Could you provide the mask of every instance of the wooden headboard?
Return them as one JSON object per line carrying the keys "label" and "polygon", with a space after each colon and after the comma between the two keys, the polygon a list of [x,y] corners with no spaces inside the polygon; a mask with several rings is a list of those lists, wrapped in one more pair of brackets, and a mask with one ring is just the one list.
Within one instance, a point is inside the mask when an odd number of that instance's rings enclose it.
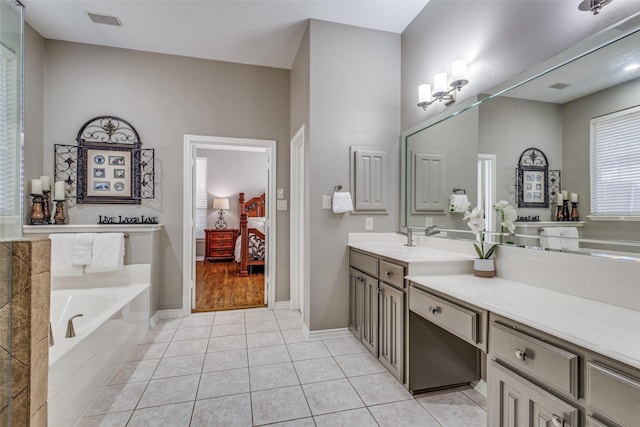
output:
{"label": "wooden headboard", "polygon": [[264,217],[266,212],[265,209],[265,193],[257,197],[255,197],[245,202],[245,197],[244,193],[239,193],[239,197],[240,213],[246,213],[248,217]]}

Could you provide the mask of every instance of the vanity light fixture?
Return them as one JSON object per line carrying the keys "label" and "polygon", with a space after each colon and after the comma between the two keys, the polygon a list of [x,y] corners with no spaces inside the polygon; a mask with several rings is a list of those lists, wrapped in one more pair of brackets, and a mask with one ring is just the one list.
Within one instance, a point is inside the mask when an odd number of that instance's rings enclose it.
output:
{"label": "vanity light fixture", "polygon": [[601,8],[613,0],[583,0],[579,5],[579,10],[584,11],[591,11],[595,15],[599,14]]}
{"label": "vanity light fixture", "polygon": [[455,95],[456,91],[460,91],[462,87],[469,83],[467,75],[467,64],[465,60],[457,60],[452,63],[451,81],[448,84],[448,77],[446,73],[438,73],[434,75],[434,79],[433,92],[430,84],[421,84],[419,87],[419,97],[417,106],[425,109],[436,101],[444,102],[447,106],[455,101]]}

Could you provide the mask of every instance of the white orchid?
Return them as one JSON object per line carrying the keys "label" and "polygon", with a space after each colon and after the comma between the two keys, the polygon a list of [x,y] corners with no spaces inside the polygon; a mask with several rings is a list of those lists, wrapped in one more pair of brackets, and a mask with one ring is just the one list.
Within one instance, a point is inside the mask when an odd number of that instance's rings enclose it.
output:
{"label": "white orchid", "polygon": [[[503,233],[505,228],[511,233],[515,232],[515,222],[517,218],[517,213],[514,207],[510,205],[508,201],[502,200],[493,205],[493,209],[497,211],[500,215],[500,223]],[[500,238],[502,244],[502,235],[501,233]]]}
{"label": "white orchid", "polygon": [[480,259],[489,259],[495,250],[496,245],[492,245],[485,253],[484,242],[484,238],[485,222],[483,209],[476,207],[471,211],[467,211],[463,219],[468,221],[468,226],[474,233],[478,233],[480,244],[474,243],[474,247]]}

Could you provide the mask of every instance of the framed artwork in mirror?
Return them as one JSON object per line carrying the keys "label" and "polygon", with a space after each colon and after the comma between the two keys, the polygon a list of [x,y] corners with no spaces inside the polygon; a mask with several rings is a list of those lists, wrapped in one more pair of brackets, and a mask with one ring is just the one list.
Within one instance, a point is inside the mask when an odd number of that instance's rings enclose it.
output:
{"label": "framed artwork in mirror", "polygon": [[517,203],[519,208],[549,208],[549,190],[548,186],[549,174],[548,162],[544,153],[540,150],[536,148],[528,148],[521,153],[517,169]]}
{"label": "framed artwork in mirror", "polygon": [[83,125],[77,135],[76,141],[78,145],[77,156],[78,161],[77,170],[77,203],[140,204],[141,141],[137,132],[130,123],[123,119],[113,116],[100,116],[90,120]]}

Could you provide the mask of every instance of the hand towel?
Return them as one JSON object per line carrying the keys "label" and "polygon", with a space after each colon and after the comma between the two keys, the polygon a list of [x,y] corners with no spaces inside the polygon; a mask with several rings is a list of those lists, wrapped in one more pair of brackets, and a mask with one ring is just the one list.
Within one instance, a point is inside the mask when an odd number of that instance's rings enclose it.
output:
{"label": "hand towel", "polygon": [[92,247],[94,238],[96,233],[77,233],[74,240],[72,252],[72,264],[77,266],[78,265],[82,266],[86,265],[91,264],[92,258]]}
{"label": "hand towel", "polygon": [[340,213],[351,212],[353,209],[353,205],[352,198],[350,192],[334,192],[332,202],[332,209],[334,213]]}
{"label": "hand towel", "polygon": [[559,250],[563,248],[563,244],[560,233],[559,227],[544,227],[541,233],[540,244],[542,248],[547,249],[554,249]]}
{"label": "hand towel", "polygon": [[50,234],[49,237],[51,241],[51,276],[81,276],[83,273],[83,267],[78,265],[73,265],[72,261],[73,255],[73,248],[76,236],[71,233],[66,233],[62,234]]}
{"label": "hand towel", "polygon": [[578,229],[575,227],[558,227],[560,231],[560,236],[567,239],[562,239],[563,245],[562,249],[575,251],[579,250],[579,241],[577,240],[579,237]]}
{"label": "hand towel", "polygon": [[450,205],[449,212],[463,212],[467,211],[471,204],[468,199],[467,194],[452,194],[450,198]]}
{"label": "hand towel", "polygon": [[93,241],[93,246],[92,259],[91,263],[85,267],[85,272],[89,273],[102,272],[118,271],[122,269],[124,264],[124,255],[125,251],[124,244],[124,233],[97,233]]}

